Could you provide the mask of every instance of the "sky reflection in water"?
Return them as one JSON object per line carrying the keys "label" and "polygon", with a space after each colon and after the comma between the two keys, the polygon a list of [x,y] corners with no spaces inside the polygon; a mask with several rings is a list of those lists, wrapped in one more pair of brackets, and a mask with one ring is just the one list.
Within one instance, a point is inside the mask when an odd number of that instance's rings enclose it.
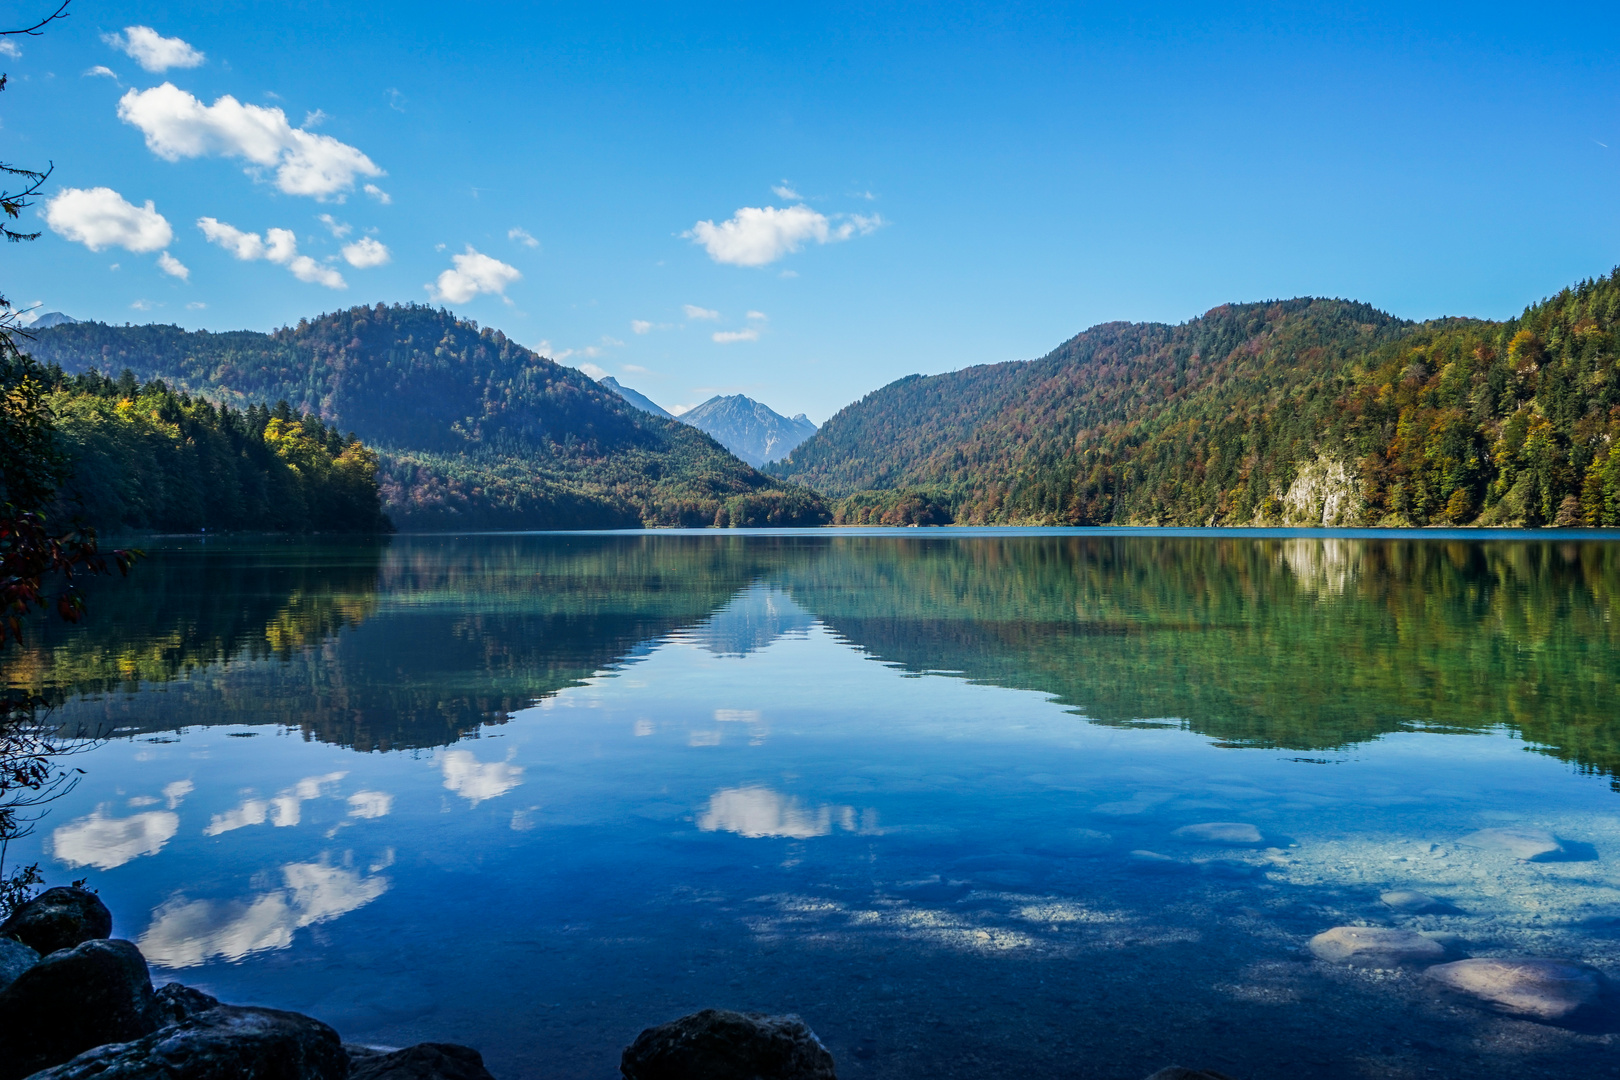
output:
{"label": "sky reflection in water", "polygon": [[[1620,806],[1608,780],[1616,765],[1616,624],[1608,619],[1620,572],[1614,545],[1499,541],[1035,536],[706,536],[397,538],[385,546],[181,544],[159,551],[126,588],[93,597],[91,626],[41,628],[7,674],[59,697],[63,726],[121,733],[83,758],[86,782],[56,806],[35,839],[54,879],[87,873],[159,972],[234,999],[308,1010],[367,1042],[449,1039],[481,1046],[499,1076],[612,1076],[618,1048],[642,1026],[706,1004],[800,1012],[825,1036],[846,1076],[962,1075],[1143,1075],[1173,1059],[1249,1076],[1415,1074],[1438,1064],[1505,1076],[1528,1062],[1607,1069],[1609,1033],[1511,1021],[1436,996],[1412,975],[1328,969],[1299,950],[1312,933],[1348,921],[1432,931],[1456,953],[1580,956],[1618,975]],[[1500,827],[1542,830],[1560,839],[1556,857],[1526,861],[1467,838]],[[1392,888],[1444,898],[1451,909],[1410,915],[1379,901]]]}

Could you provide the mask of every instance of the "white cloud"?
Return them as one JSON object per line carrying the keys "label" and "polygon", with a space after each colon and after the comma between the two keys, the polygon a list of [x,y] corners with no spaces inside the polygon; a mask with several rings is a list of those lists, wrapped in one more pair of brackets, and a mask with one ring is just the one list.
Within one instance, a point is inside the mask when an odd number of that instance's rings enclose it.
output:
{"label": "white cloud", "polygon": [[469,750],[453,750],[441,754],[441,766],[445,788],[467,799],[474,805],[504,794],[522,783],[523,768],[504,762],[481,763]]}
{"label": "white cloud", "polygon": [[206,59],[205,54],[197,50],[180,38],[164,38],[149,26],[127,26],[122,34],[114,33],[101,36],[104,43],[128,55],[148,72],[160,73],[172,68],[193,68],[201,65]]}
{"label": "white cloud", "polygon": [[385,174],[363,152],[332,137],[292,127],[281,109],[241,103],[227,94],[208,107],[196,97],[168,83],[143,91],[130,90],[119,100],[118,117],[143,132],[148,149],[168,161],[215,155],[249,161],[250,173],[259,168],[274,168],[277,187],[285,193],[325,198],[351,191],[358,176],[377,177]]}
{"label": "white cloud", "polygon": [[383,792],[363,790],[351,795],[348,800],[350,817],[366,819],[373,819],[387,816],[391,811],[393,795]]}
{"label": "white cloud", "polygon": [[682,307],[687,318],[695,320],[716,320],[720,318],[720,314],[717,310],[707,309],[691,304],[687,304]]}
{"label": "white cloud", "polygon": [[768,317],[765,313],[755,310],[751,310],[746,313],[746,318],[750,320],[761,321],[767,321]]}
{"label": "white cloud", "polygon": [[649,321],[643,320],[631,320],[631,327],[634,333],[638,335],[643,335],[649,333],[653,328],[654,324]]}
{"label": "white cloud", "polygon": [[276,827],[297,826],[301,820],[301,803],[321,797],[326,786],[334,784],[346,776],[346,772],[340,771],[302,779],[270,800],[248,798],[238,807],[221,814],[213,815],[209,824],[204,830],[205,835],[214,836],[245,827],[261,825],[268,820]]}
{"label": "white cloud", "polygon": [[869,233],[884,223],[879,216],[851,215],[836,225],[826,216],[802,204],[779,209],[774,207],[745,207],[738,209],[730,219],[717,225],[712,221],[700,221],[682,235],[704,246],[713,261],[738,266],[764,266],[798,250],[807,242],[822,244],[838,242]]}
{"label": "white cloud", "polygon": [[177,808],[183,799],[194,791],[194,783],[189,780],[178,780],[167,785],[161,790],[168,803],[168,808],[172,810]]}
{"label": "white cloud", "polygon": [[607,370],[594,363],[588,362],[578,364],[578,369],[585,373],[594,380],[599,380],[606,377],[609,373]]}
{"label": "white cloud", "polygon": [[513,227],[508,232],[508,239],[532,249],[540,246],[538,240],[521,227]]}
{"label": "white cloud", "polygon": [[330,117],[322,110],[317,108],[315,110],[306,112],[302,127],[307,129],[316,127]]}
{"label": "white cloud", "polygon": [[364,877],[352,870],[322,862],[290,863],[282,866],[283,887],[241,900],[219,901],[205,900],[189,901],[178,895],[154,910],[152,924],[136,942],[141,951],[153,964],[169,968],[197,966],[216,956],[235,961],[255,952],[291,946],[296,929],[332,920],[372,902],[390,888],[387,877]]}
{"label": "white cloud", "polygon": [[481,293],[504,295],[507,286],[521,279],[522,275],[516,268],[477,251],[469,244],[465,254],[452,256],[453,268],[442,272],[434,285],[426,285],[432,299],[439,302],[464,303]]}
{"label": "white cloud", "polygon": [[603,345],[611,347],[621,347],[625,345],[625,341],[604,334],[601,339]]}
{"label": "white cloud", "polygon": [[15,41],[8,37],[4,38],[0,38],[0,56],[12,58],[20,58],[22,54],[20,47]]}
{"label": "white cloud", "polygon": [[269,228],[263,237],[256,233],[249,233],[211,217],[202,217],[196,222],[207,240],[223,248],[240,261],[265,260],[285,267],[299,280],[336,289],[346,288],[346,282],[338,271],[306,255],[297,254],[296,235],[289,229]]}
{"label": "white cloud", "polygon": [[323,224],[329,231],[334,238],[341,239],[347,236],[352,230],[352,226],[347,223],[339,222],[330,213],[324,213],[317,216],[316,220]]}
{"label": "white cloud", "polygon": [[189,269],[177,259],[165,250],[158,256],[158,265],[160,270],[166,274],[189,282]]}
{"label": "white cloud", "polygon": [[113,70],[103,65],[96,65],[85,70],[82,74],[83,77],[104,77],[111,78],[115,83],[119,83],[119,77]]}
{"label": "white cloud", "polygon": [[759,331],[750,327],[739,331],[723,331],[712,333],[712,340],[717,343],[724,344],[759,340]]}
{"label": "white cloud", "polygon": [[173,238],[172,228],[164,217],[156,211],[152,201],[147,199],[144,208],[128,203],[118,192],[106,187],[87,189],[67,188],[47,201],[45,216],[46,222],[53,231],[69,240],[82,243],[93,252],[114,246],[138,253],[156,251],[168,246]]}
{"label": "white cloud", "polygon": [[853,807],[828,805],[812,808],[804,806],[799,800],[760,786],[720,789],[711,796],[707,809],[696,823],[703,831],[726,831],[753,838],[778,837],[805,839],[831,834],[835,823],[852,832],[857,830],[858,817]]}
{"label": "white cloud", "polygon": [[186,303],[186,310],[202,310],[206,309],[208,305],[205,302],[197,301]]}
{"label": "white cloud", "polygon": [[391,196],[376,185],[371,183],[366,183],[363,188],[363,191],[382,205],[387,205],[391,204]]}
{"label": "white cloud", "polygon": [[790,182],[784,179],[781,183],[771,187],[772,192],[782,199],[796,201],[800,201],[804,198],[800,193],[795,190]]}
{"label": "white cloud", "polygon": [[637,364],[624,364],[623,370],[630,373],[641,374],[646,374],[650,373],[650,369]]}
{"label": "white cloud", "polygon": [[391,259],[391,253],[385,245],[371,237],[363,237],[341,248],[344,259],[352,266],[358,268],[371,268],[387,264]]}
{"label": "white cloud", "polygon": [[[143,298],[134,301],[129,305],[131,309],[144,312],[152,309],[154,306],[153,302]],[[116,270],[116,263],[114,267]]]}
{"label": "white cloud", "polygon": [[152,811],[121,819],[107,817],[99,807],[89,815],[59,827],[52,833],[51,844],[53,857],[72,866],[91,866],[101,870],[110,870],[143,855],[155,854],[178,832],[179,816],[169,811]]}

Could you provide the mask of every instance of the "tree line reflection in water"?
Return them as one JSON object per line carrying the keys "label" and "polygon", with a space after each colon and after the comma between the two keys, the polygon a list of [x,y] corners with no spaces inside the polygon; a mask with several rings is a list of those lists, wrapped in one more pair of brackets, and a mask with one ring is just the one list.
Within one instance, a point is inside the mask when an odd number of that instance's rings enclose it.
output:
{"label": "tree line reflection in water", "polygon": [[[85,624],[37,623],[4,668],[11,687],[40,695],[66,730],[134,735],[208,724],[272,724],[303,731],[305,737],[368,751],[443,746],[596,674],[622,668],[674,636],[735,657],[822,625],[870,658],[908,670],[1045,693],[1095,724],[1177,724],[1227,745],[1331,753],[1397,730],[1477,731],[1500,726],[1581,769],[1620,776],[1620,624],[1611,618],[1620,584],[1620,543],[1508,539],[1344,538],[1129,534],[819,535],[560,534],[393,538],[384,542],[180,541],[151,544],[152,556],[126,581],[95,583]],[[163,695],[136,692],[169,682]]]}

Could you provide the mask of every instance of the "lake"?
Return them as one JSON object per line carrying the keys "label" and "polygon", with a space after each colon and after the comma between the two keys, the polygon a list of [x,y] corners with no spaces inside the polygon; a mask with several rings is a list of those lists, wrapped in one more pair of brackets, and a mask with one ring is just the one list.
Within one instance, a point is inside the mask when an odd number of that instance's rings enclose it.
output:
{"label": "lake", "polygon": [[[1519,1020],[1439,990],[1418,971],[1351,967],[1316,960],[1305,943],[1330,926],[1364,924],[1424,931],[1455,957],[1529,955],[1579,959],[1620,977],[1620,543],[1587,536],[947,530],[398,536],[383,542],[157,539],[129,580],[97,583],[85,625],[39,624],[5,662],[9,681],[55,700],[53,723],[103,738],[75,761],[84,777],[11,855],[42,863],[53,884],[88,876],[162,981],[181,980],[230,1001],[307,1011],[366,1044],[457,1041],[478,1047],[500,1080],[615,1077],[619,1051],[644,1027],[705,1006],[801,1014],[836,1055],[840,1077],[1141,1077],[1172,1062],[1256,1078],[1619,1074],[1608,1014],[1565,1025]],[[1518,853],[1478,837],[1538,829],[1555,847]],[[1423,912],[1384,902],[1393,889],[1436,898]]]}

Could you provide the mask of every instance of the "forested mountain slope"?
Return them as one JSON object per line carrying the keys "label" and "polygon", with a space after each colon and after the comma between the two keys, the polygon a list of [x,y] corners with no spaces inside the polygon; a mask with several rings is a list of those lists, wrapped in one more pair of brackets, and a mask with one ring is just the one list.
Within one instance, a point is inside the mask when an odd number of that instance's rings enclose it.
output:
{"label": "forested mountain slope", "polygon": [[582,373],[539,356],[494,330],[459,320],[440,308],[378,305],[325,315],[270,334],[189,332],[173,326],[62,325],[39,332],[29,351],[41,362],[57,364],[69,372],[130,370],[142,381],[160,377],[177,389],[236,404],[290,401],[295,412],[310,412],[381,450],[379,476],[388,515],[402,528],[465,527],[604,527],[649,524],[810,524],[826,517],[818,496],[757,474],[700,431],[638,411]]}
{"label": "forested mountain slope", "polygon": [[1223,306],[1180,326],[1112,323],[1085,331],[1043,359],[900,380],[845,409],[771,472],[838,496],[875,489],[891,498],[942,504],[957,522],[1204,524],[1620,524],[1620,376],[1615,322],[1620,312],[1619,274],[1578,285],[1502,324],[1458,319],[1412,325],[1355,302],[1315,299]]}

